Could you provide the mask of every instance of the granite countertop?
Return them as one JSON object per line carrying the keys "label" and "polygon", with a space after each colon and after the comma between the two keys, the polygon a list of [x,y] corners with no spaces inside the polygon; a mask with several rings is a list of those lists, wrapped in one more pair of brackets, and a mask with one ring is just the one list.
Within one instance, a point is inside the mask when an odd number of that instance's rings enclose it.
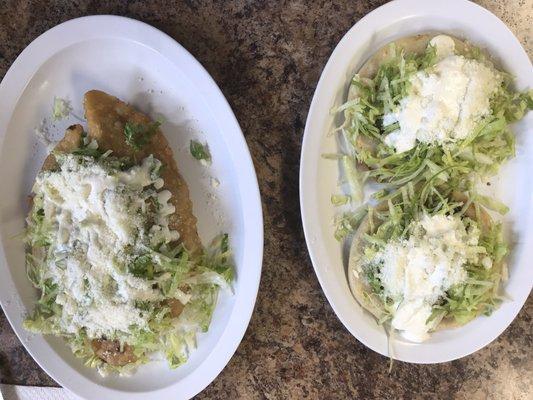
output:
{"label": "granite countertop", "polygon": [[[389,374],[387,359],[368,349],[350,335],[334,314],[319,286],[306,249],[299,212],[298,187],[299,154],[308,107],[321,71],[337,42],[356,21],[381,4],[382,0],[352,1],[238,1],[216,2],[207,1],[61,0],[42,1],[20,0],[0,0],[0,78],[4,75],[18,54],[39,34],[68,19],[91,14],[118,14],[142,20],[169,34],[191,52],[209,71],[231,104],[244,132],[254,160],[262,194],[265,220],[265,249],[262,281],[255,311],[245,337],[233,358],[220,375],[198,398],[247,398],[270,399],[297,398],[425,398],[430,397],[467,399],[524,399],[533,397],[533,370],[532,331],[533,301],[531,297],[510,327],[493,343],[469,357],[440,365],[413,365],[397,362]],[[52,386],[58,385],[43,372],[22,347],[0,310],[0,383]],[[531,36],[533,0],[481,0],[481,4],[503,19],[522,42],[531,57],[533,51]]]}

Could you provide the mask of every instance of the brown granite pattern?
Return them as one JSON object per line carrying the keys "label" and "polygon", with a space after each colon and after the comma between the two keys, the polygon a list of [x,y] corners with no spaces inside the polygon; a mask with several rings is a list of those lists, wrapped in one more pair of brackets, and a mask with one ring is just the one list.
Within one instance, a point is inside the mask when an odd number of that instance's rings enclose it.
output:
{"label": "brown granite pattern", "polygon": [[[320,289],[308,257],[301,226],[298,201],[298,170],[300,146],[309,103],[321,71],[335,44],[355,21],[385,1],[229,1],[225,2],[189,1],[56,0],[52,1],[0,0],[0,78],[18,55],[37,35],[63,21],[87,14],[119,14],[142,20],[166,32],[187,48],[210,72],[230,102],[242,127],[254,159],[261,188],[265,218],[265,255],[261,288],[251,324],[238,351],[221,374],[198,398],[259,399],[308,398],[332,399],[341,398],[386,398],[531,399],[533,395],[533,335],[532,328],[533,302],[531,298],[512,325],[493,343],[470,357],[444,364],[428,366],[397,363],[389,375],[387,359],[367,349],[349,334],[336,317]],[[18,342],[1,311],[0,314],[0,382],[35,385],[56,385],[39,368]],[[532,53],[531,34],[533,0],[507,1],[485,0],[481,2],[506,21]]]}

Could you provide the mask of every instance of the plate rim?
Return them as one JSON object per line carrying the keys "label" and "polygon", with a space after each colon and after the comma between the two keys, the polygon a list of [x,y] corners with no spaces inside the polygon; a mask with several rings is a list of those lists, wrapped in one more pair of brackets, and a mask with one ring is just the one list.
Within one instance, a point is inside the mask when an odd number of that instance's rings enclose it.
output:
{"label": "plate rim", "polygon": [[[318,172],[317,166],[310,166],[310,159],[314,157],[309,150],[313,147],[312,142],[313,130],[319,129],[311,127],[315,121],[317,113],[324,112],[318,108],[320,93],[324,91],[326,76],[331,73],[335,60],[343,50],[350,38],[365,29],[372,28],[374,32],[384,29],[403,18],[422,15],[437,11],[443,11],[448,6],[469,8],[471,12],[475,12],[499,25],[516,43],[531,67],[531,61],[520,42],[505,23],[484,7],[466,0],[449,0],[447,4],[438,0],[427,0],[422,4],[417,0],[396,0],[385,4],[373,10],[358,21],[347,31],[336,45],[323,69],[314,92],[307,116],[300,158],[299,185],[301,217],[306,243],[315,273],[322,289],[330,305],[338,318],[344,326],[357,340],[370,349],[384,356],[389,357],[388,343],[384,341],[379,345],[369,342],[368,338],[362,336],[355,327],[351,326],[341,310],[343,306],[327,282],[326,275],[319,266],[320,259],[327,261],[327,251],[323,254],[316,249],[311,220],[317,216],[313,211],[317,198],[309,187],[313,178]],[[447,362],[464,357],[473,353],[488,345],[503,333],[515,319],[527,300],[528,295],[525,295],[520,306],[516,308],[508,322],[504,323],[485,339],[465,351],[456,351],[446,357],[422,357],[418,358],[399,356],[393,352],[392,357],[396,360],[418,364],[431,364]],[[383,23],[375,22],[385,17],[396,19]],[[533,231],[530,226],[526,236],[531,238]],[[530,209],[529,218],[533,223],[533,213]],[[533,280],[529,286],[529,294],[533,285]],[[347,71],[348,65],[344,65],[343,69]],[[364,55],[358,62],[364,61]],[[316,169],[311,172],[311,167]]]}
{"label": "plate rim", "polygon": [[[37,359],[31,346],[23,335],[24,331],[11,315],[8,294],[12,288],[9,284],[12,279],[0,280],[0,302],[5,315],[19,340],[41,368],[62,386],[78,395],[87,396],[112,396],[116,398],[158,398],[169,395],[179,398],[190,398],[202,391],[220,374],[236,351],[246,333],[256,303],[261,276],[264,246],[264,231],[262,205],[257,177],[251,155],[242,130],[230,105],[215,81],[203,66],[180,44],[167,34],[144,22],[126,17],[111,15],[95,15],[71,19],[53,27],[35,38],[16,58],[0,83],[0,96],[6,100],[0,110],[0,149],[3,149],[7,129],[16,106],[26,87],[34,75],[48,59],[69,46],[87,40],[120,38],[136,42],[155,50],[176,66],[178,59],[186,59],[187,65],[180,64],[179,68],[183,70],[192,84],[198,89],[221,131],[225,132],[228,151],[233,162],[239,157],[239,165],[245,166],[239,172],[241,185],[246,183],[246,190],[239,190],[238,194],[246,207],[242,208],[243,220],[251,221],[256,228],[247,231],[243,243],[243,264],[250,273],[247,287],[241,288],[240,303],[235,303],[225,327],[218,338],[218,343],[198,367],[186,377],[195,379],[185,387],[179,387],[183,380],[179,380],[164,387],[153,390],[129,392],[99,385],[72,368],[79,380],[67,382],[47,366],[47,361]],[[0,244],[0,271],[12,276],[4,252],[4,247]]]}

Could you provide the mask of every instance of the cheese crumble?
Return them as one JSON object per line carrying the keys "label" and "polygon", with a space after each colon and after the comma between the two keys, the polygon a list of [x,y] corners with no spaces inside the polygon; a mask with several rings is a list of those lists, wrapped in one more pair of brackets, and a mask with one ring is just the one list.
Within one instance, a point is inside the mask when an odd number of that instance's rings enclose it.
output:
{"label": "cheese crumble", "polygon": [[[45,219],[52,224],[46,274],[58,288],[56,302],[61,308],[61,326],[65,332],[75,334],[81,329],[85,330],[89,338],[113,337],[116,333],[128,332],[133,325],[142,328],[147,326],[149,315],[135,305],[140,301],[156,301],[163,298],[162,294],[152,287],[153,282],[136,277],[127,271],[129,264],[155,240],[161,245],[167,244],[178,239],[178,233],[168,228],[168,215],[174,213],[174,206],[168,203],[171,196],[167,190],[156,191],[163,186],[158,173],[161,163],[151,156],[145,159],[142,164],[123,171],[108,166],[89,157],[82,157],[69,154],[59,157],[59,170],[39,173],[33,188],[36,198],[41,201]],[[145,227],[152,227],[148,232]]]}
{"label": "cheese crumble", "polygon": [[477,227],[471,226],[467,229],[459,217],[436,215],[432,216],[424,215],[420,221],[414,222],[409,226],[410,237],[405,240],[388,242],[383,249],[374,256],[371,262],[380,265],[379,278],[387,296],[393,300],[395,310],[392,321],[392,326],[400,331],[405,338],[414,342],[421,342],[428,338],[428,332],[435,326],[427,321],[431,314],[433,305],[439,301],[451,287],[465,282],[467,278],[465,266],[468,262],[476,262],[484,248],[478,246],[480,232]]}
{"label": "cheese crumble", "polygon": [[383,116],[383,125],[388,126],[397,122],[400,127],[386,136],[384,142],[395,149],[397,153],[404,152],[414,148],[417,142],[423,143],[444,145],[466,138],[483,118],[490,114],[490,98],[495,94],[502,82],[502,76],[496,70],[477,61],[455,54],[453,39],[443,34],[432,39],[431,44],[436,47],[438,62],[427,70],[420,71],[410,77],[410,88],[407,96],[402,99],[396,110]]}

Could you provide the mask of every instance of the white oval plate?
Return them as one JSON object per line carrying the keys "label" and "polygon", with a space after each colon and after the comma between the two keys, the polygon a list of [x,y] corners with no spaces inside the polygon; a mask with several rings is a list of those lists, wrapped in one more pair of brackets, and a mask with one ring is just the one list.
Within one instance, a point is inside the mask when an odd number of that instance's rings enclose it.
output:
{"label": "white oval plate", "polygon": [[[159,30],[138,21],[114,16],[96,16],[71,20],[46,32],[29,45],[15,61],[0,85],[1,106],[0,111],[0,276],[0,302],[11,324],[25,347],[46,372],[59,383],[81,397],[92,399],[187,399],[201,391],[218,375],[233,355],[245,332],[254,307],[260,278],[263,246],[262,212],[256,175],[247,146],[237,121],[222,93],[207,72],[184,48]],[[88,89],[101,89],[135,105],[154,116],[163,115],[165,123],[161,126],[175,153],[178,165],[189,186],[200,235],[205,245],[222,230],[229,233],[236,266],[234,294],[221,292],[209,332],[199,335],[198,346],[186,364],[171,371],[163,361],[141,367],[134,377],[101,377],[73,356],[61,339],[28,334],[22,327],[24,316],[32,310],[36,295],[25,275],[24,251],[20,236],[27,211],[27,197],[45,156],[45,146],[39,143],[33,132],[43,118],[50,116],[54,95],[70,99],[76,115],[83,115],[82,96]],[[213,164],[206,169],[189,155],[188,144],[192,137],[208,142],[213,156]],[[77,121],[71,119],[50,127],[62,137],[66,126]],[[210,177],[220,180],[220,186],[215,189],[210,184]]]}
{"label": "white oval plate", "polygon": [[[397,38],[425,32],[444,32],[468,39],[475,44],[485,47],[500,60],[503,68],[516,76],[517,87],[521,90],[533,87],[532,64],[517,39],[499,19],[483,8],[465,0],[439,1],[399,0],[387,4],[370,13],[350,29],[334,50],[321,76],[312,101],[306,124],[301,156],[300,179],[300,199],[305,236],[316,274],[333,309],[346,328],[360,341],[371,349],[384,355],[389,356],[387,338],[383,329],[376,324],[375,320],[358,305],[349,290],[341,246],[334,238],[333,218],[336,212],[330,201],[331,194],[338,192],[338,167],[336,162],[323,159],[320,154],[338,152],[334,135],[327,137],[334,125],[334,118],[330,113],[330,109],[343,103],[347,93],[349,81],[361,65],[380,47]],[[526,118],[514,126],[518,143],[517,157],[505,166],[495,181],[496,194],[512,208],[505,220],[517,239],[510,260],[510,278],[504,288],[509,297],[491,317],[481,317],[460,328],[438,331],[424,344],[414,344],[397,338],[393,343],[393,357],[399,360],[416,363],[436,363],[457,359],[473,352],[488,344],[504,331],[520,310],[531,290],[533,278],[533,270],[530,266],[533,255],[533,205],[531,169],[533,162],[533,137],[531,133],[533,117],[531,111]]]}

